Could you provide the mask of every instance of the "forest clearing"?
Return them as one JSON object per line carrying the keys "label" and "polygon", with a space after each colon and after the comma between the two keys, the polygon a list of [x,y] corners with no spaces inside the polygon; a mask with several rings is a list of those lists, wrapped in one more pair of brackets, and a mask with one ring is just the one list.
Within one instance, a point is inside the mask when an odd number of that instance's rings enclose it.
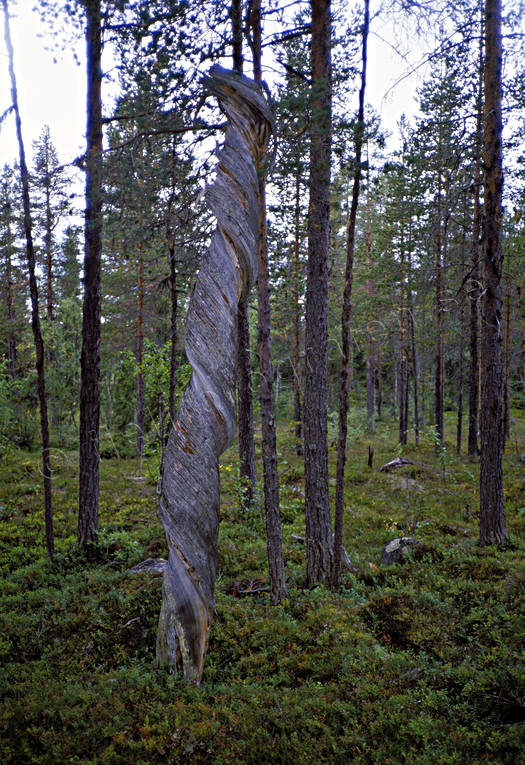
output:
{"label": "forest clearing", "polygon": [[[0,546],[1,763],[136,764],[177,763],[517,763],[525,761],[524,569],[525,479],[525,32],[520,4],[502,8],[501,0],[434,0],[348,4],[342,0],[281,3],[276,0],[39,0],[34,8],[49,55],[71,55],[86,76],[85,145],[78,157],[60,158],[49,124],[27,150],[16,68],[26,42],[11,32],[18,8],[16,0],[1,0],[9,94],[0,109],[0,136],[13,129],[19,156],[0,172]],[[413,83],[413,105],[392,125],[368,91],[383,65],[383,101],[407,78]],[[378,41],[405,67],[388,87]]]}

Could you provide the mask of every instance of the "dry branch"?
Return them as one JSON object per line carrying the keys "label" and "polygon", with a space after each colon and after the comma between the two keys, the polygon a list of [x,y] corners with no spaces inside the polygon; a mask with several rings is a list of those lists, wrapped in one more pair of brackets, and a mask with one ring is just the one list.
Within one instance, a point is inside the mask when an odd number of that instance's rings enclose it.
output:
{"label": "dry branch", "polygon": [[379,472],[388,472],[404,465],[413,465],[423,469],[430,470],[434,470],[433,467],[425,464],[416,462],[403,457],[398,457],[393,460],[383,465],[376,470]]}

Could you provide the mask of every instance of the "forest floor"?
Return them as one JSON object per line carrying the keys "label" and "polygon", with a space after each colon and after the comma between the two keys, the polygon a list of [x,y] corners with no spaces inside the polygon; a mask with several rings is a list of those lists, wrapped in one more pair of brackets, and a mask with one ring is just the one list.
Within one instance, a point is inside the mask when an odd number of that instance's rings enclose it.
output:
{"label": "forest floor", "polygon": [[[525,761],[524,563],[525,467],[518,457],[525,452],[525,417],[514,411],[517,421],[504,460],[506,515],[512,543],[508,549],[478,548],[478,462],[456,457],[451,446],[437,454],[431,435],[404,449],[402,455],[430,468],[409,465],[388,473],[376,469],[400,454],[394,422],[381,422],[373,436],[353,422],[346,480],[345,544],[353,569],[344,568],[342,592],[305,588],[304,544],[293,536],[304,535],[304,489],[302,459],[295,456],[291,425],[283,424],[279,431],[282,524],[289,597],[278,608],[269,605],[264,522],[259,509],[239,513],[236,451],[233,446],[221,459],[222,511],[215,613],[202,685],[194,688],[154,667],[156,628],[161,598],[160,579],[128,574],[130,568],[147,557],[164,557],[167,549],[156,511],[156,460],[104,459],[101,466],[100,553],[97,562],[87,562],[76,550],[77,454],[53,449],[56,557],[52,564],[45,558],[40,455],[7,450],[0,459],[0,654],[1,658],[0,763],[197,763],[429,763],[519,763]],[[391,538],[408,534],[424,543],[404,564],[381,565],[381,549]],[[331,434],[331,476],[335,474],[335,432]],[[374,470],[367,466],[369,445],[374,448]],[[451,413],[447,432],[455,431]]]}

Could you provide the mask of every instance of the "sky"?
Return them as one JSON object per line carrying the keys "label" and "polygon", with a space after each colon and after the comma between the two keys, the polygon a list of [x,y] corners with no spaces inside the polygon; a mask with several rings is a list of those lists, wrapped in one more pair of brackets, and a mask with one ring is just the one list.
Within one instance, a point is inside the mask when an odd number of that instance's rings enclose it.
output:
{"label": "sky", "polygon": [[[83,152],[85,129],[85,70],[74,62],[71,50],[52,52],[45,47],[50,41],[47,28],[42,25],[37,14],[32,12],[33,0],[20,0],[11,12],[17,16],[11,19],[11,36],[13,42],[19,106],[27,160],[30,165],[32,154],[32,142],[38,138],[46,124],[50,127],[52,139],[61,162],[69,162]],[[14,120],[10,115],[2,125],[0,131],[0,163],[12,162],[18,156]],[[6,49],[2,33],[0,43],[0,115],[10,106],[11,100]],[[57,63],[53,63],[54,54],[58,57]]]}
{"label": "sky", "polygon": [[[19,105],[27,159],[30,165],[33,151],[32,145],[47,124],[60,161],[65,164],[84,152],[85,140],[85,109],[86,99],[85,68],[76,64],[71,50],[53,51],[46,49],[51,43],[47,27],[43,26],[37,14],[32,11],[34,0],[19,0],[15,7],[12,2],[11,13],[16,14],[11,20],[11,33],[13,41]],[[382,114],[384,129],[394,132],[397,121],[403,112],[411,114],[414,110],[414,78],[405,81],[384,99],[385,94],[403,72],[406,65],[387,43],[381,41],[380,36],[388,37],[388,30],[374,23],[369,41],[367,100]],[[9,117],[2,125],[0,131],[0,163],[12,162],[18,155],[13,117]],[[5,48],[2,35],[0,63],[0,115],[9,106],[11,99]],[[84,50],[81,44],[76,52],[82,63],[84,59]],[[348,105],[354,111],[357,103]]]}

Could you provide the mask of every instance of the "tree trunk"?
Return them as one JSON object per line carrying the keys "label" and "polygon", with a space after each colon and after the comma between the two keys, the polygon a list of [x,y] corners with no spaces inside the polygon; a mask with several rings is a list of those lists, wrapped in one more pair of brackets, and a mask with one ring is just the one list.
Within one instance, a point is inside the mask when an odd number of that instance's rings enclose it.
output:
{"label": "tree trunk", "polygon": [[9,216],[10,212],[7,209],[6,234],[6,240],[4,249],[6,265],[6,288],[8,335],[8,371],[11,379],[15,379],[18,375],[18,360],[17,345],[15,327],[16,319],[13,289],[12,260],[11,256],[13,243]]}
{"label": "tree trunk", "polygon": [[12,102],[15,118],[19,155],[23,203],[23,222],[25,235],[31,306],[31,322],[35,349],[38,395],[40,410],[40,420],[42,447],[45,523],[46,546],[48,555],[52,559],[54,555],[54,538],[52,500],[52,488],[49,433],[46,394],[44,360],[44,345],[41,332],[37,284],[35,272],[35,260],[30,209],[29,182],[18,102],[16,79],[14,69],[14,53],[11,38],[7,0],[2,0],[4,16],[4,33],[7,50]]}
{"label": "tree trunk", "polygon": [[[483,65],[483,34],[480,34],[479,51],[478,83],[474,181],[473,188],[473,222],[471,259],[472,263],[470,285],[470,344],[469,387],[469,413],[468,454],[470,458],[478,455],[478,420],[479,398],[478,380],[479,366],[479,353],[478,346],[479,324],[478,304],[480,297],[479,251],[480,243],[480,198],[481,176],[482,129]],[[483,22],[480,23],[481,31],[483,33]]]}
{"label": "tree trunk", "polygon": [[294,411],[296,452],[297,456],[303,456],[302,439],[302,419],[301,398],[302,378],[300,354],[300,307],[299,303],[300,281],[300,265],[299,261],[300,239],[300,173],[298,168],[296,176],[295,215],[295,226],[293,260],[293,325],[294,329],[293,350],[293,374],[294,396]]}
{"label": "tree trunk", "polygon": [[306,294],[305,349],[304,436],[306,547],[306,576],[308,587],[330,582],[333,556],[328,480],[327,423],[327,334],[328,312],[328,270],[330,219],[331,100],[331,55],[330,0],[311,0],[312,15],[311,62],[312,79],[311,94],[311,130],[308,229],[308,257]]}
{"label": "tree trunk", "polygon": [[[262,150],[257,161],[257,173],[259,181],[259,226],[257,291],[258,295],[258,347],[260,371],[260,400],[265,514],[271,602],[275,604],[281,602],[287,595],[285,577],[279,499],[279,480],[277,466],[275,410],[273,392],[273,372],[271,350],[271,319],[269,273],[267,242],[267,230],[265,168],[266,154]],[[261,17],[260,0],[252,0],[250,10],[250,24],[252,35],[253,62],[255,81],[262,85],[261,48]]]}
{"label": "tree trunk", "polygon": [[[436,246],[436,266],[435,277],[436,283],[435,294],[436,316],[436,340],[435,363],[435,426],[440,446],[444,447],[444,397],[443,387],[444,371],[443,367],[444,363],[443,336],[444,332],[443,325],[443,303],[442,294],[443,256],[442,252],[443,248],[442,207],[442,181],[441,170],[439,168],[437,207]],[[439,161],[441,158],[441,126],[440,129],[440,138]]]}
{"label": "tree trunk", "polygon": [[[525,393],[525,273],[522,278],[521,290],[520,294],[521,316],[522,349],[522,377],[523,375],[522,384],[523,390]],[[524,228],[523,236],[524,246],[525,251],[525,230]]]}
{"label": "tree trunk", "polygon": [[371,260],[371,237],[369,171],[368,142],[367,143],[367,171],[366,194],[366,230],[365,234],[366,254],[366,293],[368,317],[366,327],[366,383],[367,405],[367,417],[368,429],[371,433],[375,433],[374,406],[374,372],[373,341],[370,314],[372,294],[372,283],[370,278]]}
{"label": "tree trunk", "polygon": [[502,405],[502,383],[501,280],[503,261],[501,236],[503,176],[502,161],[502,123],[501,108],[502,92],[501,77],[502,55],[501,30],[501,0],[486,0],[485,6],[484,133],[484,237],[483,270],[482,333],[482,396],[480,414],[481,453],[480,460],[480,546],[508,543],[504,506],[502,470],[503,440]]}
{"label": "tree trunk", "polygon": [[136,455],[138,459],[144,457],[145,417],[144,378],[143,367],[144,341],[144,260],[142,244],[139,244],[138,253],[137,307],[137,352],[136,356],[137,374],[136,380],[137,402],[137,414]]}
{"label": "tree trunk", "polygon": [[256,495],[257,483],[254,436],[250,350],[249,320],[248,316],[249,296],[239,302],[237,322],[238,337],[237,342],[238,392],[238,434],[240,467],[239,471],[242,488],[242,505],[245,509],[250,507]]}
{"label": "tree trunk", "polygon": [[177,357],[178,345],[177,317],[178,313],[177,278],[177,267],[175,253],[175,244],[171,242],[169,248],[169,252],[171,311],[170,332],[171,337],[170,360],[170,375],[169,406],[170,424],[174,424],[176,413],[175,409],[176,393],[176,374],[178,367],[178,361]]}
{"label": "tree trunk", "polygon": [[[343,544],[344,482],[346,457],[347,425],[349,402],[349,374],[351,295],[353,276],[353,267],[355,244],[355,225],[359,198],[361,171],[361,159],[364,129],[364,100],[366,84],[367,49],[369,22],[369,1],[364,1],[364,16],[362,32],[362,64],[358,114],[355,138],[355,164],[352,194],[347,233],[346,262],[341,329],[341,342],[342,352],[340,376],[338,436],[337,455],[335,512],[334,527],[334,543],[332,584],[335,589],[340,586],[341,555]],[[313,154],[310,161],[314,161]]]}
{"label": "tree trunk", "polygon": [[458,393],[457,416],[456,445],[456,453],[459,457],[461,450],[463,411],[463,389],[464,349],[464,309],[465,305],[464,294],[465,251],[466,221],[466,201],[465,194],[463,194],[463,221],[461,247],[461,274],[460,272],[461,284],[459,298],[460,305],[459,306],[459,352],[458,375]]}
{"label": "tree trunk", "polygon": [[234,71],[241,73],[243,72],[243,62],[242,39],[243,34],[242,25],[242,0],[232,0],[230,11],[230,15],[232,26],[232,49],[233,67]]}
{"label": "tree trunk", "polygon": [[380,421],[382,414],[383,397],[382,380],[382,363],[381,350],[379,346],[378,350],[377,359],[376,375],[377,381],[377,397],[376,402],[377,416]]}
{"label": "tree trunk", "polygon": [[[239,302],[237,323],[238,409],[239,472],[241,483],[241,505],[245,509],[250,507],[256,495],[257,489],[257,480],[254,439],[253,406],[250,349],[249,316],[249,294]],[[233,0],[230,11],[232,24],[233,69],[241,74],[243,70],[242,35],[242,0]]]}
{"label": "tree trunk", "polygon": [[406,321],[405,298],[405,285],[406,281],[405,268],[404,235],[404,221],[401,219],[401,244],[400,261],[401,269],[400,290],[399,313],[399,442],[402,446],[407,444],[408,426],[408,412],[407,408],[408,394],[408,370]]}
{"label": "tree trunk", "polygon": [[170,323],[170,336],[171,340],[170,355],[169,415],[170,419],[170,427],[175,422],[176,384],[176,374],[178,367],[178,339],[177,320],[178,316],[177,269],[176,249],[172,218],[172,209],[175,202],[177,190],[177,140],[174,135],[171,146],[171,187],[166,222],[166,239],[168,252],[170,296],[170,306],[171,310]]}
{"label": "tree trunk", "polygon": [[412,363],[414,406],[414,422],[415,444],[419,446],[419,434],[420,430],[419,413],[419,401],[418,382],[419,374],[415,327],[413,294],[411,289],[412,277],[411,245],[408,251],[408,288],[407,295],[408,317],[410,336]]}
{"label": "tree trunk", "polygon": [[102,150],[101,65],[101,13],[100,0],[86,0],[85,5],[87,23],[86,30],[87,56],[87,131],[84,287],[82,330],[80,401],[79,505],[78,526],[78,545],[90,548],[96,541],[98,529],[99,468],[100,366],[101,282],[102,222]]}
{"label": "tree trunk", "polygon": [[510,339],[511,317],[511,294],[510,279],[508,277],[506,283],[506,297],[505,295],[506,309],[505,340],[504,375],[504,404],[503,427],[504,448],[507,441],[510,437],[510,383],[509,379],[510,359]]}
{"label": "tree trunk", "polygon": [[46,158],[46,165],[45,172],[46,176],[45,199],[46,216],[45,223],[45,245],[46,267],[46,319],[51,327],[53,320],[53,304],[54,300],[53,293],[53,275],[52,252],[52,222],[50,192],[50,172],[48,158],[48,144],[47,141],[45,146]]}
{"label": "tree trunk", "polygon": [[257,163],[264,150],[273,118],[259,88],[250,80],[215,65],[205,83],[209,91],[218,97],[229,124],[219,159],[215,182],[207,190],[207,198],[218,222],[208,252],[203,259],[188,311],[185,339],[186,354],[193,371],[170,434],[165,454],[160,491],[160,514],[169,547],[169,558],[164,572],[162,605],[157,642],[157,662],[175,670],[178,654],[182,660],[185,680],[198,684],[201,680],[214,604],[214,588],[217,565],[219,518],[219,457],[231,442],[235,431],[235,394],[238,298],[248,294],[257,272],[259,232],[259,204]]}

